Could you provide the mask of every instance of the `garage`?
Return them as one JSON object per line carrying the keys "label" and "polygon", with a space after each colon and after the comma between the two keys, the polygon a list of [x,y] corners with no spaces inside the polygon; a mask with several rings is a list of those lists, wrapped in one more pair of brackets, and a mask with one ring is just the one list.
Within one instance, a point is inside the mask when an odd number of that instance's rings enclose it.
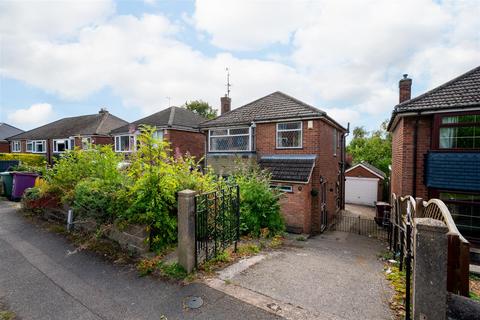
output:
{"label": "garage", "polygon": [[383,187],[383,182],[385,178],[385,174],[377,168],[367,163],[363,162],[358,164],[347,170],[346,169],[345,176],[346,180],[345,185],[345,201],[346,203],[370,206],[374,206],[376,201],[382,201]]}

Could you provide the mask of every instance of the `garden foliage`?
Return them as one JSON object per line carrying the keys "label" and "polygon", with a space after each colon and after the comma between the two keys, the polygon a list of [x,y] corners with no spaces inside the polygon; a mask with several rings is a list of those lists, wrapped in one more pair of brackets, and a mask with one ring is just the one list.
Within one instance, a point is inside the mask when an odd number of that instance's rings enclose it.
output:
{"label": "garden foliage", "polygon": [[278,202],[280,194],[270,188],[270,176],[256,167],[240,169],[226,181],[215,176],[208,168],[202,170],[195,158],[188,156],[173,155],[167,142],[154,138],[155,128],[143,127],[137,139],[139,143],[137,151],[131,154],[127,162],[113,151],[111,146],[93,146],[88,150],[77,149],[65,152],[46,173],[40,183],[26,194],[25,198],[32,203],[42,203],[42,199],[56,199],[73,208],[76,215],[95,219],[99,224],[109,224],[117,221],[119,225],[132,224],[144,224],[151,234],[150,245],[153,250],[160,250],[176,242],[177,238],[177,193],[182,190],[189,189],[202,193],[219,189],[226,183],[234,183],[240,186],[241,207],[241,229],[244,234],[259,235],[262,228],[267,228],[274,234],[284,230],[284,226]]}
{"label": "garden foliage", "polygon": [[18,160],[23,165],[33,166],[38,167],[45,167],[47,162],[45,156],[36,154],[22,153],[0,153],[0,160]]}

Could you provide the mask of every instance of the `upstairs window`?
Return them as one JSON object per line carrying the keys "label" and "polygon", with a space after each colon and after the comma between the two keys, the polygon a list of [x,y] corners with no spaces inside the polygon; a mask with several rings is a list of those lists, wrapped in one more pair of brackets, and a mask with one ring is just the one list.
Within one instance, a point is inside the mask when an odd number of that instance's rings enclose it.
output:
{"label": "upstairs window", "polygon": [[246,127],[242,128],[220,129],[209,130],[209,152],[231,152],[246,151],[250,151],[250,141],[251,137],[250,132],[250,128]]}
{"label": "upstairs window", "polygon": [[136,140],[135,136],[133,135],[123,135],[121,136],[115,136],[115,151],[118,152],[131,152],[135,150]]}
{"label": "upstairs window", "polygon": [[302,148],[302,121],[296,122],[278,123],[276,133],[276,147],[281,149],[294,148]]}
{"label": "upstairs window", "polygon": [[12,144],[11,149],[12,147],[12,152],[21,152],[21,142],[19,141],[13,141]]}
{"label": "upstairs window", "polygon": [[438,149],[480,149],[480,114],[464,114],[462,115],[448,115],[438,116],[437,120],[438,132]]}
{"label": "upstairs window", "polygon": [[68,150],[73,150],[74,148],[74,139],[54,139],[53,142],[53,149],[55,153],[62,153]]}

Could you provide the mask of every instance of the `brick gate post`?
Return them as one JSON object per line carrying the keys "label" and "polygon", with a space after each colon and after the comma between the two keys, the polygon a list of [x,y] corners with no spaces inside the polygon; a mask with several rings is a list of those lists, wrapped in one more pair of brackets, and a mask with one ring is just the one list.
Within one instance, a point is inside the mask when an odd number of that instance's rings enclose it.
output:
{"label": "brick gate post", "polygon": [[183,190],[178,193],[178,262],[189,274],[195,267],[195,198],[196,192],[191,190]]}
{"label": "brick gate post", "polygon": [[415,218],[414,243],[413,306],[413,319],[418,320],[446,320],[447,300],[447,235],[448,229],[442,221],[429,218]]}

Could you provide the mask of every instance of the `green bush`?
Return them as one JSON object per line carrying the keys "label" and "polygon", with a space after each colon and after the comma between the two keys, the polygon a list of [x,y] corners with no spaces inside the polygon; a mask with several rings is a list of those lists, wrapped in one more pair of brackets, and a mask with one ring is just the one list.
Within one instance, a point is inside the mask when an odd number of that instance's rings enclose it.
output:
{"label": "green bush", "polygon": [[21,164],[30,166],[41,167],[45,167],[47,163],[45,156],[36,154],[22,153],[0,153],[0,160],[16,160],[20,161]]}
{"label": "green bush", "polygon": [[230,177],[229,182],[238,184],[240,189],[240,228],[243,234],[251,234],[255,236],[259,236],[262,228],[267,228],[274,234],[284,231],[285,227],[283,218],[280,211],[279,199],[282,193],[269,187],[271,180],[269,173],[260,169],[257,165],[252,165],[248,167],[239,166],[239,169]]}
{"label": "green bush", "polygon": [[101,180],[105,180],[107,185],[118,183],[123,179],[118,168],[121,158],[112,150],[111,146],[96,146],[88,150],[77,149],[65,152],[56,162],[52,169],[47,171],[46,178],[52,189],[59,193],[63,202],[71,205],[74,201],[75,189],[78,183],[89,178],[95,178]]}

